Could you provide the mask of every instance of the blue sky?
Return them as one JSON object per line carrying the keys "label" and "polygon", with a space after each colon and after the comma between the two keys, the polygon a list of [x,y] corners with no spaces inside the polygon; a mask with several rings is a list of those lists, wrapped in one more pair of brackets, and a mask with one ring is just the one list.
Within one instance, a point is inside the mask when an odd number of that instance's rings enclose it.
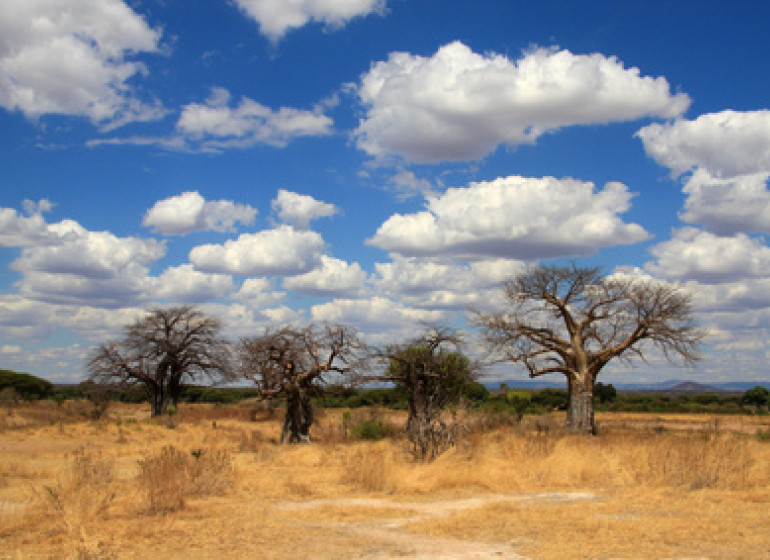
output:
{"label": "blue sky", "polygon": [[[63,382],[81,380],[89,349],[156,304],[195,304],[222,319],[228,337],[247,336],[286,322],[331,321],[354,325],[372,342],[404,340],[430,321],[465,326],[468,307],[500,309],[500,283],[533,263],[570,261],[602,266],[605,271],[681,283],[694,293],[698,320],[709,332],[704,359],[693,371],[672,368],[653,354],[645,366],[612,365],[604,381],[658,381],[680,376],[704,381],[769,380],[770,280],[770,126],[767,22],[770,8],[756,1],[609,2],[463,0],[134,0],[4,0],[0,8],[0,366]],[[524,376],[511,367],[498,375]]]}

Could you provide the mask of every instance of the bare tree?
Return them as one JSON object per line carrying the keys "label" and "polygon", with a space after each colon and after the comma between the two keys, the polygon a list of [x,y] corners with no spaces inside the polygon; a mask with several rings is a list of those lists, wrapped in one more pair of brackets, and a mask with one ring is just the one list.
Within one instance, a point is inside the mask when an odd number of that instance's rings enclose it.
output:
{"label": "bare tree", "polygon": [[177,405],[181,393],[183,381],[204,377],[215,379],[228,378],[230,374],[228,341],[219,336],[220,322],[191,306],[152,307],[146,315],[125,328],[124,337],[120,340],[103,343],[93,351],[88,364],[91,380],[100,383],[141,384],[148,390],[151,400],[151,415],[156,416],[164,414],[170,405]]}
{"label": "bare tree", "polygon": [[419,460],[431,460],[455,442],[456,434],[456,424],[449,422],[442,416],[447,407],[460,399],[464,389],[474,378],[474,370],[469,359],[460,352],[461,338],[456,331],[446,327],[432,326],[417,338],[404,344],[395,344],[376,351],[376,355],[388,362],[386,372],[375,379],[393,383],[404,388],[408,396],[408,416],[406,430],[413,456]]}
{"label": "bare tree", "polygon": [[537,266],[505,283],[505,295],[511,307],[506,312],[490,314],[476,312],[476,320],[483,330],[490,349],[503,360],[523,364],[531,377],[560,372],[567,377],[569,396],[567,427],[572,432],[595,433],[593,402],[594,383],[598,374],[609,361],[617,358],[630,362],[635,358],[643,360],[649,347],[656,347],[669,360],[681,359],[685,364],[696,361],[704,332],[695,326],[692,319],[691,296],[679,286],[640,278],[603,276],[598,268],[580,267],[573,263],[570,267],[554,266]]}
{"label": "bare tree", "polygon": [[302,328],[288,327],[266,331],[264,335],[241,339],[238,349],[240,375],[255,382],[264,399],[282,396],[286,398],[286,410],[281,437],[281,443],[310,442],[310,428],[313,422],[311,397],[314,392],[320,391],[324,383],[330,381],[326,376],[337,376],[336,382],[342,381],[339,376],[349,375],[360,362],[362,346],[354,329],[340,325],[311,325]]}

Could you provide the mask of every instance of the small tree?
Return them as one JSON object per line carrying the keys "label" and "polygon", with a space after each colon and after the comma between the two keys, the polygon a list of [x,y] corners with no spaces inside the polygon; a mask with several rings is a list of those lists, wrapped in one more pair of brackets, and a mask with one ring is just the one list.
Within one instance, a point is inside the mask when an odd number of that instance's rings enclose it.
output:
{"label": "small tree", "polygon": [[270,399],[280,395],[286,398],[286,410],[281,437],[281,443],[310,442],[310,428],[313,422],[311,395],[320,390],[330,374],[349,375],[360,361],[362,346],[354,330],[341,325],[318,325],[312,324],[304,328],[286,327],[275,330],[267,330],[264,335],[241,339],[238,349],[240,375],[255,382],[263,398]]}
{"label": "small tree", "polygon": [[604,404],[608,404],[613,402],[617,397],[617,391],[612,384],[605,384],[600,382],[596,382],[594,390],[594,394],[599,403]]}
{"label": "small tree", "polygon": [[764,387],[760,386],[756,386],[753,388],[748,390],[742,395],[740,400],[741,404],[750,406],[761,407],[770,405],[770,391]]}
{"label": "small tree", "polygon": [[391,382],[404,389],[408,396],[408,416],[406,430],[413,454],[419,460],[432,460],[448,446],[454,444],[454,426],[447,424],[441,415],[448,406],[458,401],[475,376],[470,361],[458,350],[461,340],[457,332],[445,327],[432,327],[416,339],[405,344],[389,346],[376,352],[378,356],[389,361],[385,374],[377,379]]}
{"label": "small tree", "polygon": [[513,409],[517,421],[521,422],[526,411],[532,403],[532,396],[529,392],[521,390],[510,390],[505,395],[505,400],[509,407]]}
{"label": "small tree", "polygon": [[476,313],[477,322],[482,327],[489,347],[500,359],[523,364],[531,377],[554,373],[566,375],[569,395],[567,426],[571,432],[595,433],[593,406],[594,383],[598,374],[609,361],[618,358],[630,361],[635,357],[643,359],[650,345],[656,347],[669,359],[679,358],[687,364],[698,359],[698,347],[704,333],[693,325],[691,298],[682,288],[667,283],[626,277],[603,277],[597,268],[573,266],[537,266],[505,283],[505,295],[511,308],[501,313]]}
{"label": "small tree", "polygon": [[177,406],[181,394],[183,381],[191,381],[201,376],[217,379],[230,377],[229,343],[219,336],[220,326],[219,321],[190,306],[151,308],[146,315],[124,328],[124,337],[120,340],[103,343],[93,351],[88,364],[91,380],[97,383],[117,383],[123,385],[139,384],[145,387],[151,399],[151,413],[153,417],[164,414],[169,406]]}

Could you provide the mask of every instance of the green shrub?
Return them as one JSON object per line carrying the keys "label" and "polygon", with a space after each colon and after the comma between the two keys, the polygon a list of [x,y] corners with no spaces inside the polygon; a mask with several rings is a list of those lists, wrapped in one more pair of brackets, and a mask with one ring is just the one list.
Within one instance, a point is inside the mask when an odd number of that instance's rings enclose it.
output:
{"label": "green shrub", "polygon": [[568,407],[569,397],[566,391],[553,389],[544,389],[534,393],[532,396],[532,403],[546,410],[559,409],[565,409]]}
{"label": "green shrub", "polygon": [[371,419],[373,420],[364,419],[352,427],[351,432],[352,437],[357,440],[380,440],[387,436],[387,429],[382,420],[378,419]]}
{"label": "green shrub", "polygon": [[754,388],[747,390],[741,398],[739,402],[743,405],[761,407],[770,405],[770,390],[760,386],[755,386]]}
{"label": "green shrub", "polygon": [[702,394],[694,395],[693,400],[697,403],[703,405],[709,405],[716,404],[720,403],[720,398],[718,395],[711,393],[706,393]]}
{"label": "green shrub", "polygon": [[514,390],[506,392],[505,396],[505,402],[511,408],[516,418],[520,422],[526,410],[528,409],[532,402],[532,396],[530,392],[519,390]]}

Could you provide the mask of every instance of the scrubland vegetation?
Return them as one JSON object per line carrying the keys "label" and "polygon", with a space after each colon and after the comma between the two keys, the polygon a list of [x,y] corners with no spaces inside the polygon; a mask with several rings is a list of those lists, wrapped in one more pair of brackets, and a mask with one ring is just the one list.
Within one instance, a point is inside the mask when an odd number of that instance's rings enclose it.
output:
{"label": "scrubland vegetation", "polygon": [[220,558],[388,558],[418,556],[424,558],[760,558],[770,556],[770,418],[766,415],[597,413],[598,437],[565,435],[563,412],[524,416],[521,422],[481,406],[457,412],[462,431],[456,445],[431,462],[415,462],[404,435],[406,411],[376,407],[319,409],[312,429],[314,444],[280,445],[282,411],[260,410],[247,400],[240,405],[182,404],[173,414],[151,419],[147,405],[111,403],[98,420],[91,419],[89,400],[8,403],[0,413],[0,557],[17,558],[215,557]]}

